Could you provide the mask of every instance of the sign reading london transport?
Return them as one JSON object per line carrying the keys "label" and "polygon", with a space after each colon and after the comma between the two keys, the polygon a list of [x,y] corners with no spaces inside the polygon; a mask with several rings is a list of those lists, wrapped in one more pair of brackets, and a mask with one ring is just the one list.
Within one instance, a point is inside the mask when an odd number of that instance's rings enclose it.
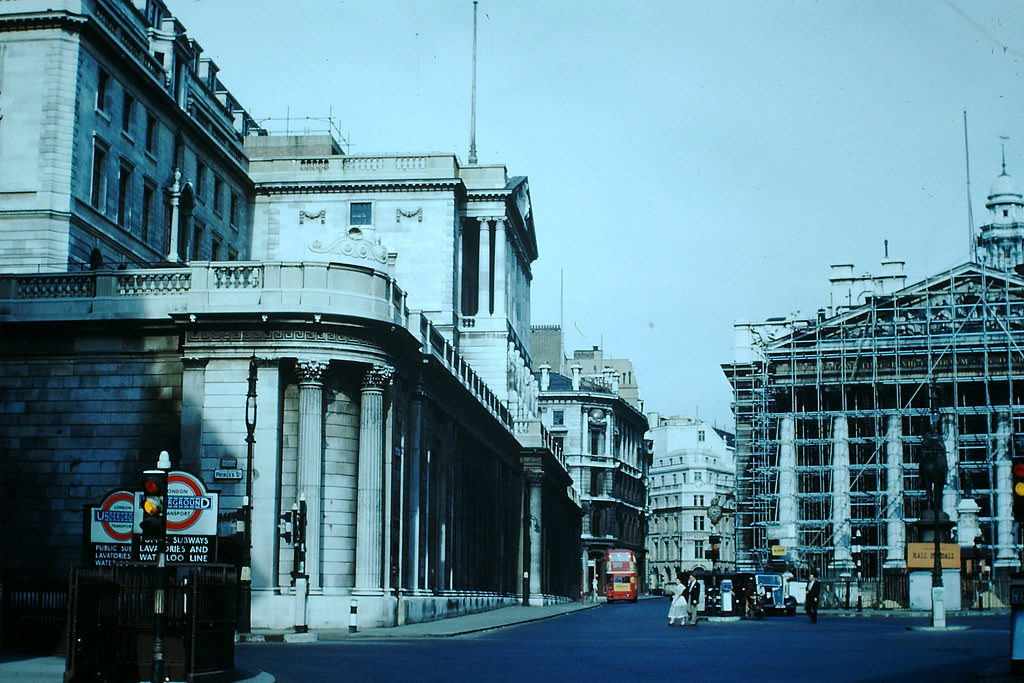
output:
{"label": "sign reading london transport", "polygon": [[[168,473],[166,513],[166,560],[168,564],[206,564],[217,560],[217,542],[219,499],[217,492],[209,492],[199,478],[187,472],[173,470]],[[130,562],[156,562],[157,542],[142,538],[140,524],[142,519],[141,492],[119,490],[108,494],[99,506],[89,509],[89,540],[86,563],[95,566],[107,566]]]}

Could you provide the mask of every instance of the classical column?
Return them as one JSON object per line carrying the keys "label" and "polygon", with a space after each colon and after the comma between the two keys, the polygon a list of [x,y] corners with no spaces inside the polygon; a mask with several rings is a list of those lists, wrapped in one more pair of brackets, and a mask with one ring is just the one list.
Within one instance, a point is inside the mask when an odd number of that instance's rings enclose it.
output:
{"label": "classical column", "polygon": [[798,487],[796,469],[795,420],[793,416],[783,416],[779,423],[778,494],[779,498],[778,509],[779,539],[780,544],[787,549],[794,548],[797,544],[797,519],[798,515],[797,494]]}
{"label": "classical column", "polygon": [[407,517],[405,524],[408,531],[406,547],[406,571],[407,575],[406,588],[417,590],[423,587],[420,572],[420,547],[422,530],[421,500],[422,452],[421,442],[422,434],[423,404],[426,399],[422,387],[414,389],[411,407],[409,445],[407,451]]}
{"label": "classical column", "polygon": [[851,507],[848,423],[845,415],[834,417],[833,424],[833,446],[832,469],[833,473],[832,492],[832,518],[834,553],[834,566],[841,571],[851,571],[853,567],[851,548],[851,534],[850,517]]}
{"label": "classical column", "polygon": [[356,549],[356,576],[355,587],[357,591],[378,593],[382,590],[383,526],[382,474],[383,460],[383,427],[384,423],[383,398],[384,389],[391,383],[393,369],[376,364],[365,374],[361,393],[358,470]]}
{"label": "classical column", "polygon": [[200,457],[203,431],[203,418],[205,403],[206,367],[209,359],[201,357],[183,357],[182,362],[183,367],[181,413],[180,467],[185,470],[197,472],[203,471]]}
{"label": "classical column", "polygon": [[1015,553],[1013,528],[1011,480],[1011,466],[1009,450],[1011,430],[1009,413],[1001,411],[997,415],[997,420],[994,457],[995,461],[995,477],[996,537],[995,541],[996,549],[994,565],[1002,567],[1017,567],[1017,561]]}
{"label": "classical column", "polygon": [[947,476],[943,488],[942,509],[954,523],[958,520],[958,513],[957,508],[959,500],[959,493],[957,488],[958,480],[958,454],[955,415],[951,414],[941,416],[942,442],[945,455]]}
{"label": "classical column", "polygon": [[479,238],[478,289],[478,303],[477,316],[489,315],[490,311],[490,223],[488,218],[478,218],[480,227]]}
{"label": "classical column", "polygon": [[321,501],[323,426],[323,375],[328,366],[327,362],[300,358],[296,362],[299,390],[297,492],[299,499],[305,499],[307,508],[306,523],[306,550],[305,565],[311,591],[320,587]]}
{"label": "classical column", "polygon": [[542,591],[542,533],[542,490],[545,474],[541,471],[528,471],[525,476],[529,492],[529,541],[530,545],[529,582],[529,606],[543,606],[544,602]]}
{"label": "classical column", "polygon": [[505,218],[497,218],[495,222],[494,257],[494,316],[504,318],[507,293],[506,256]]}
{"label": "classical column", "polygon": [[886,446],[886,516],[886,558],[883,568],[900,569],[905,568],[905,547],[906,529],[903,514],[903,463],[902,418],[897,413],[887,417]]}

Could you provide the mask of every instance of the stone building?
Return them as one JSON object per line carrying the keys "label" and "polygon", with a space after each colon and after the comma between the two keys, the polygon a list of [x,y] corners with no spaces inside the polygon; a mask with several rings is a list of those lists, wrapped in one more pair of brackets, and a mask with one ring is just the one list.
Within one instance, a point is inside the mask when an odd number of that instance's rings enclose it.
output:
{"label": "stone building", "polygon": [[859,575],[869,578],[906,571],[908,542],[925,541],[920,521],[935,519],[921,474],[932,434],[947,465],[939,517],[957,528],[951,540],[968,549],[980,534],[996,574],[1015,568],[1020,549],[1014,533],[1011,506],[1010,451],[1013,437],[1024,430],[1021,390],[1024,386],[1024,281],[1018,273],[1024,241],[1021,194],[1004,168],[988,196],[989,219],[978,231],[973,261],[906,287],[901,262],[886,258],[881,276],[854,276],[852,266],[834,266],[832,303],[811,320],[773,319],[757,324],[737,323],[733,363],[722,366],[735,391],[738,563],[749,568],[764,566],[773,555],[794,568],[814,567],[828,577]]}
{"label": "stone building", "polygon": [[605,556],[609,549],[628,549],[634,551],[638,564],[638,579],[643,585],[647,576],[644,547],[648,524],[647,495],[647,475],[651,459],[644,438],[648,420],[629,402],[619,395],[617,377],[608,366],[601,374],[585,376],[579,363],[572,363],[569,376],[553,372],[547,363],[538,365],[540,416],[557,449],[562,452],[583,508],[582,540],[587,566],[586,586],[591,586],[595,577],[601,594],[605,589]]}
{"label": "stone building", "polygon": [[[311,628],[345,627],[353,599],[363,627],[418,621],[522,601],[533,605],[579,595],[580,507],[564,458],[539,419],[529,346],[530,263],[538,257],[528,183],[499,166],[463,165],[452,155],[343,155],[330,137],[277,137],[257,129],[221,84],[214,67],[159,0],[42,3],[14,0],[0,11],[0,57],[4,66],[0,129],[0,168],[23,167],[0,182],[24,207],[0,206],[0,250],[7,275],[0,276],[0,413],[0,507],[4,572],[64,572],[82,556],[82,509],[117,487],[136,488],[140,470],[154,466],[158,451],[169,450],[173,467],[195,473],[220,492],[222,558],[239,563],[246,538],[236,524],[251,485],[252,626],[286,628],[295,624],[291,544],[278,534],[278,517],[301,499],[308,506],[306,618]],[[250,366],[256,367],[256,414],[251,469],[246,448],[246,403]],[[129,133],[97,106],[100,90],[119,113],[130,99],[137,124]],[[34,64],[67,53],[38,83]],[[5,145],[16,128],[39,148]],[[37,90],[40,99],[23,111],[12,102]],[[89,114],[78,123],[50,120],[77,110]],[[52,111],[46,97],[68,103]],[[152,120],[153,152],[145,150]]]}
{"label": "stone building", "polygon": [[[648,413],[650,428],[647,437],[651,444],[652,462],[648,479],[648,498],[651,515],[646,544],[652,588],[662,586],[673,579],[679,571],[720,569],[732,571],[735,567],[734,523],[735,462],[733,435],[697,418]],[[712,549],[711,538],[718,535],[718,558],[713,561],[707,555]]]}

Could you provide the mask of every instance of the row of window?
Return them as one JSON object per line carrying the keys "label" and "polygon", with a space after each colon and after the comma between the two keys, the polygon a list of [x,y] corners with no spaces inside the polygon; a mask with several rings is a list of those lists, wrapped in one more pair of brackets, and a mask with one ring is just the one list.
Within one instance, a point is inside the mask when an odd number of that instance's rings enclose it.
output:
{"label": "row of window", "polygon": [[[687,516],[675,515],[660,515],[652,518],[650,525],[650,533],[676,533],[681,530],[681,525],[685,526],[685,520]],[[690,518],[692,527],[692,531],[705,531],[705,517],[702,515],[695,515]]]}
{"label": "row of window", "polygon": [[[692,542],[692,546],[687,543],[682,543],[676,539],[665,539],[660,542],[656,540],[651,544],[652,552],[650,559],[653,562],[665,561],[694,560],[704,560],[705,544],[705,540],[696,540]],[[683,557],[680,548],[685,549],[689,547],[693,547],[693,556]]]}
{"label": "row of window", "polygon": [[229,196],[229,223],[235,230],[240,223],[242,202],[239,195],[233,191],[226,193],[224,189],[225,184],[223,180],[200,160],[197,160],[196,174],[194,184],[194,194],[197,200],[205,204],[209,187],[207,176],[213,175],[212,189],[213,193],[213,211],[218,216],[222,216],[224,212],[224,199],[226,194]]}

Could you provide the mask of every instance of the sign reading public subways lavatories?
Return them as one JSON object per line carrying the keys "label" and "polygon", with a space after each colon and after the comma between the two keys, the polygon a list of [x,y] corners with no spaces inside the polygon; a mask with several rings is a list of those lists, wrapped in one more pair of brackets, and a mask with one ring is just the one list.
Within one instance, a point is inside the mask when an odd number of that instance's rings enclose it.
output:
{"label": "sign reading public subways lavatories", "polygon": [[[185,471],[169,471],[167,485],[166,560],[167,564],[204,564],[216,561],[219,502],[217,493],[208,491],[200,479]],[[121,491],[109,493],[99,506],[90,509],[90,546],[87,561],[97,567],[125,562],[156,562],[157,542],[142,539],[140,524],[142,519],[141,500],[142,492]]]}

